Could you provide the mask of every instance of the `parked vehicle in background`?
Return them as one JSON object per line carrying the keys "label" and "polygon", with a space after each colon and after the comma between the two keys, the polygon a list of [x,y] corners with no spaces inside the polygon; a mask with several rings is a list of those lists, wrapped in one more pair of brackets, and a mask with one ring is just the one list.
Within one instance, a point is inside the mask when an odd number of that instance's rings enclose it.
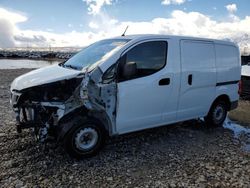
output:
{"label": "parked vehicle in background", "polygon": [[247,64],[242,66],[241,77],[241,93],[240,93],[242,98],[245,99],[250,99],[250,63]]}
{"label": "parked vehicle in background", "polygon": [[232,42],[191,37],[156,35],[134,35],[114,38],[100,41],[93,44],[83,50],[64,63],[36,70],[16,78],[11,85],[11,103],[16,115],[18,133],[24,128],[32,128],[40,141],[45,141],[49,135],[55,136],[59,142],[63,143],[66,150],[71,156],[79,158],[91,156],[97,153],[101,148],[107,136],[113,136],[197,118],[205,117],[205,121],[211,126],[218,126],[223,124],[228,111],[237,108],[239,96],[238,92],[241,68],[240,63],[240,56],[238,47]]}
{"label": "parked vehicle in background", "polygon": [[242,55],[241,58],[241,65],[248,65],[246,64],[250,63],[250,55]]}

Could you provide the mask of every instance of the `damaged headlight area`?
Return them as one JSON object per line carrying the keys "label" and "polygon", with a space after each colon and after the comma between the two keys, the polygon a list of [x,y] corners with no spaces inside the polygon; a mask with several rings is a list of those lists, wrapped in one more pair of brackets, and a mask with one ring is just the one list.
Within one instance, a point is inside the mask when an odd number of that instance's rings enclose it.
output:
{"label": "damaged headlight area", "polygon": [[66,107],[65,106],[68,100],[72,100],[72,96],[78,88],[83,78],[79,77],[67,80],[62,80],[57,82],[36,86],[19,91],[15,90],[11,90],[11,97],[10,101],[16,115],[17,128],[17,132],[21,132],[24,128],[32,128],[33,131],[36,137],[39,141],[44,141],[51,135],[55,136],[56,132],[55,129],[56,129],[60,116],[63,116]]}

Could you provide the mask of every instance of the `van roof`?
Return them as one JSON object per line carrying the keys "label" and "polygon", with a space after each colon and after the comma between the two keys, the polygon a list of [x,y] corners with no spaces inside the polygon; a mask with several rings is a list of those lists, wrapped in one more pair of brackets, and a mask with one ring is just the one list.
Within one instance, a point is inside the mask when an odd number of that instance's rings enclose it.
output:
{"label": "van roof", "polygon": [[222,40],[207,38],[196,37],[175,35],[169,35],[151,34],[139,34],[137,35],[130,35],[115,37],[117,39],[122,39],[138,40],[142,40],[156,38],[164,38],[177,39],[182,40],[180,39],[192,40],[196,40],[209,41],[218,43],[223,44],[238,46],[236,44],[232,42],[227,39]]}

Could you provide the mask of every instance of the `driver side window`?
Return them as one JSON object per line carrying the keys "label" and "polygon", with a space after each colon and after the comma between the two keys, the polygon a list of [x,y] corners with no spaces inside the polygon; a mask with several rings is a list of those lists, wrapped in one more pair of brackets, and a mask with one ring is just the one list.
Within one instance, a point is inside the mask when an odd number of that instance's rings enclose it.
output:
{"label": "driver side window", "polygon": [[[145,42],[138,45],[133,48],[126,53],[122,58],[123,60],[122,67],[127,64],[131,64],[131,63],[135,64],[136,70],[134,74],[136,75],[134,75],[129,78],[125,77],[124,79],[123,75],[125,74],[119,74],[120,79],[118,80],[124,81],[126,80],[138,78],[150,75],[158,71],[164,67],[166,63],[167,53],[167,49],[168,45],[166,41],[151,41],[149,42]],[[123,70],[123,68],[121,68],[121,73]]]}

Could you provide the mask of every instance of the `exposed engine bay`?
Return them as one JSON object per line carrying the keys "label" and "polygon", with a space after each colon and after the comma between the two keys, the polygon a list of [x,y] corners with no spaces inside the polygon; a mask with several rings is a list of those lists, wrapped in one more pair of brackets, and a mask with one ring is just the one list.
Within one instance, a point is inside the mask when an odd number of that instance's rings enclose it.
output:
{"label": "exposed engine bay", "polygon": [[108,132],[114,132],[112,126],[115,122],[116,100],[116,83],[111,81],[110,83],[106,84],[102,83],[102,71],[98,68],[90,72],[86,71],[86,72],[79,73],[77,77],[62,80],[32,87],[21,90],[11,90],[11,104],[16,114],[17,128],[17,132],[21,132],[24,128],[32,128],[34,134],[37,140],[43,142],[47,140],[51,136],[58,138],[66,132],[67,123],[72,119],[74,115],[79,114],[83,116],[92,116],[102,120],[103,121]]}

